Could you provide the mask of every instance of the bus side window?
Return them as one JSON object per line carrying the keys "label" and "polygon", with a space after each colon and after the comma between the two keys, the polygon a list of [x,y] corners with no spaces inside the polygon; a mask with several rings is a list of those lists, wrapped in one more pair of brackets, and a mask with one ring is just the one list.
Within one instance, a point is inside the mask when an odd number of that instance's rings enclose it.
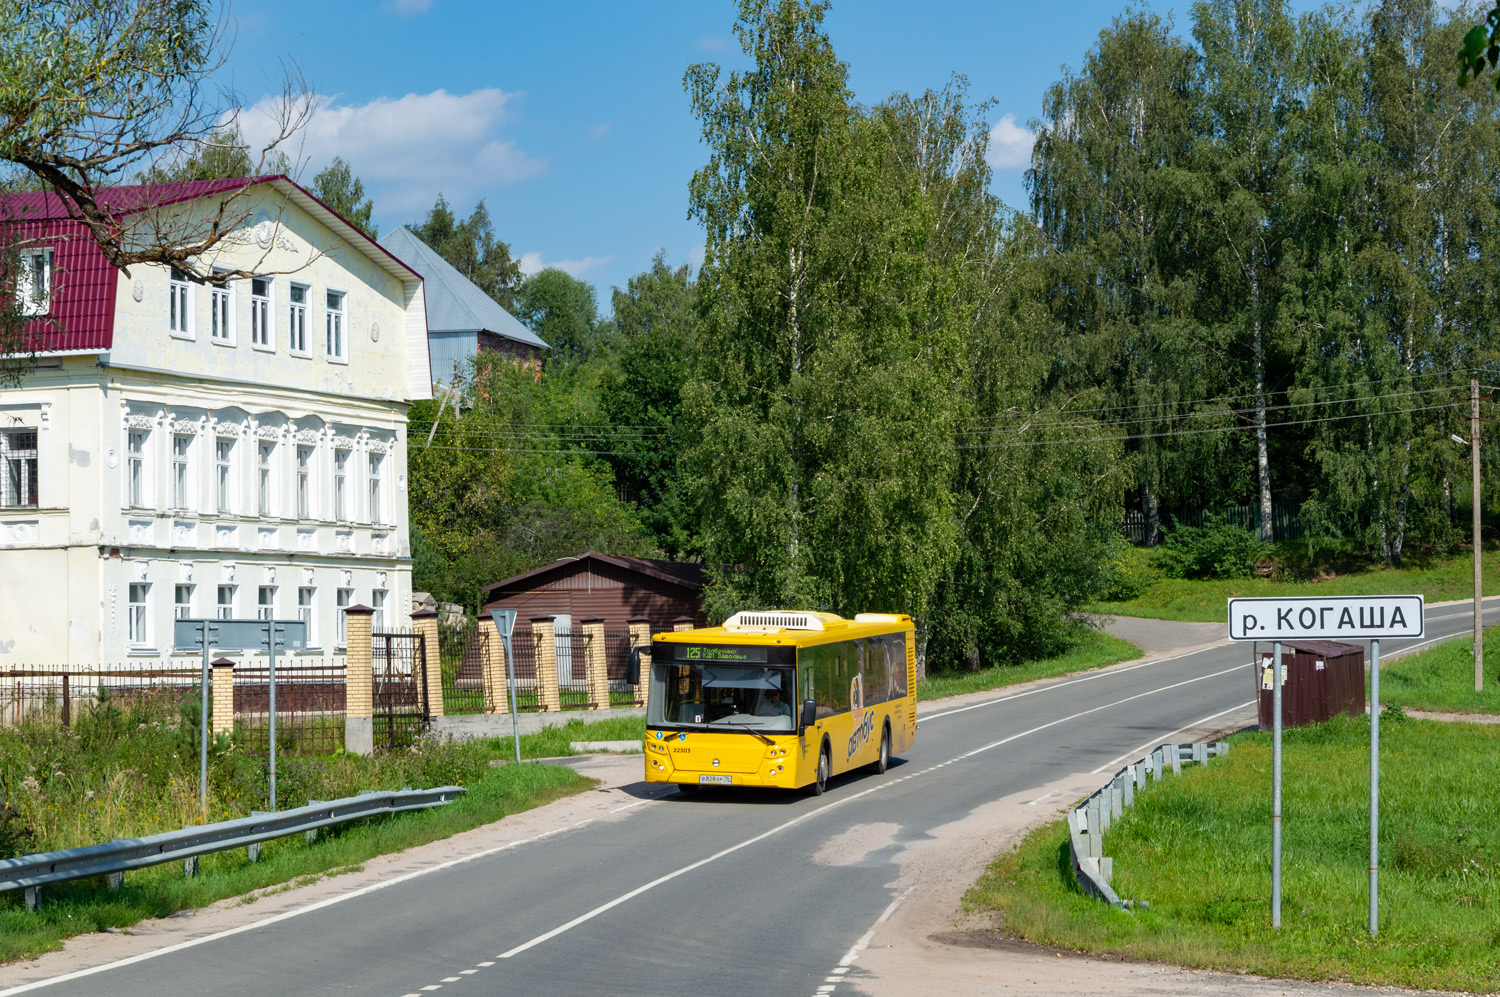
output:
{"label": "bus side window", "polygon": [[908,669],[906,642],[906,634],[891,635],[889,647],[890,656],[888,660],[895,696],[902,697],[908,695],[907,681]]}

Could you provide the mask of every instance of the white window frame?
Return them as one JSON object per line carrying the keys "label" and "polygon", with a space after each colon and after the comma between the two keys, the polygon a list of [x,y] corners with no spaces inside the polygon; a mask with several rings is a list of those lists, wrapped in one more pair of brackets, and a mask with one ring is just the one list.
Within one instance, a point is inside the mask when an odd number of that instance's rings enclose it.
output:
{"label": "white window frame", "polygon": [[256,494],[256,510],[258,515],[264,517],[274,517],[277,513],[276,475],[275,470],[278,444],[274,440],[256,439],[256,474],[255,478]]}
{"label": "white window frame", "polygon": [[[179,619],[192,618],[192,609],[196,586],[191,583],[175,583],[174,588],[174,608],[173,619]],[[187,601],[182,600],[185,592]]]}
{"label": "white window frame", "polygon": [[[234,480],[234,455],[236,440],[231,437],[214,436],[214,512],[225,515],[233,515],[236,510]],[[227,446],[227,457],[219,448]]]}
{"label": "white window frame", "polygon": [[168,272],[168,282],[169,300],[167,312],[169,333],[172,337],[188,340],[195,340],[195,321],[194,296],[192,290],[193,282],[186,272],[171,266]]}
{"label": "white window frame", "polygon": [[335,610],[338,621],[337,628],[337,647],[343,647],[347,646],[347,614],[345,610],[354,605],[354,589],[350,587],[338,587],[335,594]]}
{"label": "white window frame", "polygon": [[[354,451],[344,448],[333,448],[333,459],[332,518],[338,522],[350,522],[349,495],[349,459]],[[341,456],[344,462],[341,468]]]}
{"label": "white window frame", "polygon": [[367,497],[369,520],[372,524],[381,524],[387,521],[382,517],[385,511],[384,490],[384,468],[386,454],[371,449],[367,454]]}
{"label": "white window frame", "polygon": [[[276,348],[274,294],[274,281],[269,277],[257,277],[250,280],[250,314],[251,344],[254,349],[273,353]],[[255,294],[256,284],[264,284],[265,294]]]}
{"label": "white window frame", "polygon": [[237,346],[235,332],[235,299],[233,283],[229,282],[221,286],[210,286],[210,339],[214,344],[227,347]]}
{"label": "white window frame", "polygon": [[[324,288],[325,342],[325,359],[329,362],[347,364],[349,360],[348,292],[335,288]],[[331,295],[339,295],[339,306],[336,310],[329,303]],[[339,346],[336,351],[334,345]]]}
{"label": "white window frame", "polygon": [[[311,444],[299,444],[295,444],[294,457],[294,506],[298,520],[308,520],[314,518],[315,496],[313,485],[314,469],[316,465],[316,447]],[[304,464],[303,458],[305,454],[306,460]]]}
{"label": "white window frame", "polygon": [[[176,511],[192,511],[196,506],[196,499],[192,469],[192,454],[194,435],[175,432],[172,436],[172,477],[169,483],[171,494],[172,508]],[[179,452],[179,444],[185,444],[185,449]]]}
{"label": "white window frame", "polygon": [[[288,352],[294,356],[311,358],[313,353],[307,342],[307,315],[312,289],[311,285],[293,282],[289,286],[288,317],[289,321],[288,340]],[[303,300],[299,304],[295,299],[298,291],[302,292]]]}
{"label": "white window frame", "polygon": [[36,248],[21,251],[19,255],[19,270],[16,281],[16,295],[21,314],[28,317],[41,316],[49,314],[54,280],[54,250],[50,248]]}
{"label": "white window frame", "polygon": [[257,589],[257,619],[270,621],[275,619],[276,599],[278,586],[272,585],[260,585]]}
{"label": "white window frame", "polygon": [[[40,430],[34,427],[19,427],[0,431],[0,509],[38,508],[40,504],[39,458]],[[31,448],[17,447],[17,437],[31,437]],[[36,501],[21,501],[34,493]]]}
{"label": "white window frame", "polygon": [[386,612],[389,596],[389,589],[379,588],[373,588],[371,592],[371,607],[374,611],[372,618],[372,633],[389,633]]}
{"label": "white window frame", "polygon": [[150,648],[150,616],[149,609],[151,584],[147,582],[130,582],[127,591],[127,611],[126,624],[128,645],[132,650]]}
{"label": "white window frame", "polygon": [[[238,585],[231,583],[220,583],[216,589],[215,618],[222,619],[234,619],[235,605]],[[229,600],[225,601],[226,592]]]}
{"label": "white window frame", "polygon": [[310,648],[319,647],[315,626],[317,590],[315,586],[306,585],[297,587],[297,618],[306,623],[306,646]]}
{"label": "white window frame", "polygon": [[[126,428],[125,503],[128,508],[151,508],[151,467],[150,454],[152,433],[150,429]],[[138,449],[131,448],[137,437],[141,441]]]}

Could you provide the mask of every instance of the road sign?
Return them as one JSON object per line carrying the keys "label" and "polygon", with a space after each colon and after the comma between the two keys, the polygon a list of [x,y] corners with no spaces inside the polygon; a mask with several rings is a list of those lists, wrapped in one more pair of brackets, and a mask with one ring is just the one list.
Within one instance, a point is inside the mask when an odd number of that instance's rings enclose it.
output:
{"label": "road sign", "polygon": [[282,649],[290,651],[305,649],[307,642],[307,622],[302,620],[223,619],[179,618],[174,621],[173,647],[180,650],[201,650],[201,626],[206,621],[209,625],[209,645],[219,651],[262,651],[266,649],[266,624],[274,622],[277,627]]}
{"label": "road sign", "polygon": [[1229,598],[1229,639],[1239,641],[1278,641],[1302,639],[1334,639],[1357,640],[1420,637],[1424,634],[1424,597],[1420,595],[1394,595],[1390,596],[1324,597],[1284,597]]}

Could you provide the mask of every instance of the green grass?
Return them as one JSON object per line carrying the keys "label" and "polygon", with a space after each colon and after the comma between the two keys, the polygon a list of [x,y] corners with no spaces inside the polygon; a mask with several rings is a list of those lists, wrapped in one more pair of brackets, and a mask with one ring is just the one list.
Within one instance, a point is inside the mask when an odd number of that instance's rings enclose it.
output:
{"label": "green grass", "polygon": [[1055,822],[1030,835],[1016,851],[998,859],[965,900],[971,910],[998,912],[1003,930],[1041,944],[1207,968],[1307,979],[1488,992],[1500,991],[1500,798],[1494,791],[1500,752],[1500,727],[1394,719],[1382,723],[1381,926],[1376,940],[1367,933],[1368,788],[1368,721],[1343,718],[1285,733],[1283,927],[1271,929],[1269,851],[1270,735],[1238,734],[1228,756],[1145,788],[1105,838],[1105,852],[1114,858],[1114,887],[1121,897],[1149,901],[1151,908],[1127,914],[1079,892],[1069,867],[1066,822]]}
{"label": "green grass", "polygon": [[98,881],[81,881],[45,888],[42,902],[34,912],[24,908],[19,891],[0,898],[0,962],[28,958],[59,947],[69,936],[111,928],[126,928],[145,918],[156,918],[268,887],[357,870],[366,860],[452,835],[588,788],[589,782],[565,767],[531,764],[492,767],[487,762],[493,750],[476,745],[466,751],[474,756],[473,779],[467,783],[468,792],[456,802],[431,810],[403,814],[326,829],[311,846],[299,834],[265,844],[259,863],[249,863],[243,850],[203,856],[199,876],[186,879],[178,862],[127,875],[123,888],[111,893]]}
{"label": "green grass", "polygon": [[[576,754],[569,745],[574,741],[644,740],[646,726],[644,716],[630,716],[587,722],[581,718],[571,718],[563,725],[545,728],[538,732],[520,737],[522,759],[566,756]],[[508,757],[514,757],[511,739],[501,738],[489,742],[498,746],[500,751]]]}
{"label": "green grass", "polygon": [[1085,632],[1069,650],[1056,657],[998,666],[971,672],[952,672],[932,674],[918,686],[918,701],[924,701],[964,693],[989,690],[1038,679],[1049,678],[1093,669],[1141,657],[1142,651],[1131,643],[1098,631],[1090,630]]}
{"label": "green grass", "polygon": [[[1430,603],[1471,597],[1473,588],[1472,559],[1463,556],[1419,567],[1387,568],[1376,567],[1313,581],[1276,581],[1265,578],[1210,579],[1204,580],[1156,578],[1135,598],[1125,601],[1098,603],[1090,610],[1095,613],[1198,622],[1225,622],[1228,597],[1373,595],[1371,594],[1423,594]],[[1489,551],[1482,564],[1485,595],[1500,594],[1500,556]]]}
{"label": "green grass", "polygon": [[1393,660],[1381,668],[1381,702],[1418,710],[1480,714],[1500,714],[1500,631],[1492,629],[1485,631],[1483,661],[1484,679],[1482,692],[1476,693],[1473,687],[1473,636],[1458,637],[1421,652]]}

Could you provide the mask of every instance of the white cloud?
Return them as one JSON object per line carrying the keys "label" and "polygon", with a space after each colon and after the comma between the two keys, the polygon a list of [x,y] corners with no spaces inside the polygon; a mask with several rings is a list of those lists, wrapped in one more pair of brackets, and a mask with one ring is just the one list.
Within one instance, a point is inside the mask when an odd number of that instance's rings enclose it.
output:
{"label": "white cloud", "polygon": [[541,252],[532,251],[522,254],[519,260],[519,265],[523,274],[529,276],[545,269],[556,269],[561,270],[576,278],[581,278],[591,271],[612,261],[615,256],[589,257],[573,260],[558,260],[544,261]]}
{"label": "white cloud", "polygon": [[432,0],[391,0],[388,6],[398,14],[404,16],[409,16],[426,12],[432,4]]}
{"label": "white cloud", "polygon": [[612,129],[612,123],[608,122],[604,122],[590,128],[588,134],[590,141],[597,142],[602,140],[609,135]]}
{"label": "white cloud", "polygon": [[714,52],[726,51],[729,47],[729,42],[728,38],[721,36],[706,36],[697,40],[696,47],[700,50]]}
{"label": "white cloud", "polygon": [[[428,210],[441,192],[458,212],[466,212],[485,191],[533,178],[546,172],[546,161],[530,155],[499,133],[508,116],[507,105],[518,95],[490,88],[455,95],[441,89],[425,94],[410,94],[397,98],[381,97],[363,104],[343,104],[337,95],[317,97],[317,108],[306,127],[281,148],[299,164],[301,180],[306,184],[335,156],[341,156],[363,181],[379,215],[413,215]],[[242,113],[239,126],[254,152],[275,135],[279,97],[267,97]]]}
{"label": "white cloud", "polygon": [[1024,168],[1030,166],[1031,154],[1035,139],[1034,133],[1025,127],[1016,123],[1014,114],[1006,112],[990,130],[988,151],[985,158],[991,167],[998,170]]}

